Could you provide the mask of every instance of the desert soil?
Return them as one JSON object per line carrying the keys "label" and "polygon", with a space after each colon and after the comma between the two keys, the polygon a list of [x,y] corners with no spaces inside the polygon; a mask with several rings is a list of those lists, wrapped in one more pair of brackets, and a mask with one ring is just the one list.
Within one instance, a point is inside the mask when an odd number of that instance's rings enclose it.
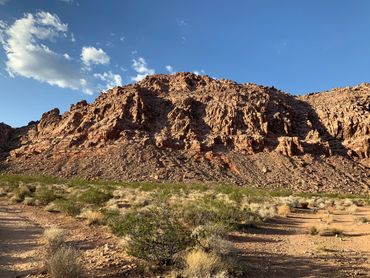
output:
{"label": "desert soil", "polygon": [[67,233],[68,244],[75,247],[80,251],[83,264],[86,270],[87,277],[133,277],[135,274],[135,263],[121,251],[118,244],[119,239],[109,233],[104,227],[88,226],[83,222],[60,213],[49,213],[39,208],[15,204],[9,204],[6,199],[0,198],[0,278],[29,277],[47,277],[43,265],[44,252],[43,230],[51,226],[57,226],[64,229]]}
{"label": "desert soil", "polygon": [[[344,236],[328,237],[316,235],[307,235],[307,228],[314,226],[320,229],[326,227],[324,220],[328,219],[326,211],[313,212],[309,210],[301,210],[291,214],[286,218],[276,218],[255,229],[249,229],[243,233],[236,233],[231,236],[236,245],[242,252],[241,259],[248,267],[248,277],[370,277],[370,224],[354,224],[354,218],[361,216],[370,217],[370,207],[360,207],[358,211],[353,214],[339,211],[332,211],[333,217],[329,226],[343,230]],[[9,204],[5,199],[0,199],[0,277],[47,277],[43,271],[43,242],[42,235],[44,229],[52,225],[56,225],[68,231],[68,238],[71,244],[80,250],[83,263],[87,271],[87,277],[135,277],[135,263],[120,250],[117,243],[119,239],[111,235],[105,227],[87,226],[81,221],[61,214],[49,213],[39,208],[20,205]]]}

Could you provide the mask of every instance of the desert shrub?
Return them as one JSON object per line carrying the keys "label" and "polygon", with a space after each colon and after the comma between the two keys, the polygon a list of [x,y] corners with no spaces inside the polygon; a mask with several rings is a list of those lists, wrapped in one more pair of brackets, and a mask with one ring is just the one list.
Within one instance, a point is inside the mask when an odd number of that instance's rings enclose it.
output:
{"label": "desert shrub", "polygon": [[104,222],[104,216],[101,212],[92,210],[86,210],[88,211],[84,211],[78,216],[81,218],[86,219],[86,221],[88,225],[99,224],[103,224]]}
{"label": "desert shrub", "polygon": [[194,227],[202,225],[213,224],[218,223],[234,228],[240,227],[242,225],[248,225],[257,221],[258,219],[257,215],[246,209],[242,209],[236,205],[231,204],[223,202],[219,200],[213,200],[205,199],[199,202],[192,202],[185,207],[181,208],[183,220],[188,224]]}
{"label": "desert shrub", "polygon": [[346,206],[346,211],[351,214],[353,214],[357,212],[358,210],[358,209],[357,205],[353,204],[354,205],[351,205],[347,207]]}
{"label": "desert shrub", "polygon": [[34,194],[35,198],[39,200],[41,204],[46,205],[51,202],[57,199],[58,197],[54,192],[53,190],[45,186],[41,186],[43,187],[38,188]]}
{"label": "desert shrub", "polygon": [[44,237],[46,241],[46,248],[47,254],[48,256],[54,253],[63,246],[65,245],[65,234],[64,230],[57,227],[52,227],[50,228],[45,230],[44,233]]}
{"label": "desert shrub", "polygon": [[54,201],[57,208],[58,209],[63,212],[67,214],[67,215],[74,216],[78,215],[80,213],[81,209],[80,205],[75,203],[70,200],[60,199]]}
{"label": "desert shrub", "polygon": [[100,205],[105,202],[112,198],[114,196],[110,193],[104,192],[99,190],[95,188],[89,188],[89,189],[85,191],[78,197],[78,201],[83,203],[96,205]]}
{"label": "desert shrub", "polygon": [[108,224],[113,232],[118,235],[124,236],[128,239],[126,252],[130,255],[161,265],[168,265],[173,263],[175,254],[186,249],[188,246],[192,245],[192,241],[190,234],[178,220],[174,214],[167,208],[161,207],[143,211],[133,211],[124,215],[120,215],[111,211],[107,218]]}
{"label": "desert shrub", "polygon": [[53,278],[75,278],[82,277],[82,266],[80,261],[78,252],[70,247],[63,246],[50,255],[47,260],[46,264],[49,274]]}
{"label": "desert shrub", "polygon": [[185,267],[183,271],[183,276],[191,278],[224,277],[228,277],[227,272],[227,268],[225,264],[220,257],[213,253],[208,253],[202,250],[192,250],[186,254],[184,259],[185,263]]}
{"label": "desert shrub", "polygon": [[315,235],[319,234],[319,230],[314,226],[310,227],[309,226],[307,233],[310,235]]}
{"label": "desert shrub", "polygon": [[32,197],[28,197],[28,196],[24,198],[23,203],[26,205],[31,206],[35,204],[35,199]]}
{"label": "desert shrub", "polygon": [[53,202],[52,202],[48,204],[44,207],[44,209],[45,211],[50,212],[61,212],[57,205]]}
{"label": "desert shrub", "polygon": [[31,196],[31,192],[29,188],[25,185],[23,185],[19,186],[16,190],[15,188],[15,195],[14,195],[17,199],[19,202],[23,200],[26,196]]}
{"label": "desert shrub", "polygon": [[279,216],[286,217],[291,213],[291,209],[290,208],[287,204],[284,204],[277,207],[277,213]]}
{"label": "desert shrub", "polygon": [[370,223],[370,222],[369,218],[368,218],[364,216],[360,216],[362,217],[357,217],[353,220],[357,223],[360,223],[365,224]]}

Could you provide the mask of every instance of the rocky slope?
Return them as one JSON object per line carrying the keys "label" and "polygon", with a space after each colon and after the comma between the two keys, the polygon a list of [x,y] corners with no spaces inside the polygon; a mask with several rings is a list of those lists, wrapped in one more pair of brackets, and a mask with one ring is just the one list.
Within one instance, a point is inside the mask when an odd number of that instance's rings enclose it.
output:
{"label": "rocky slope", "polygon": [[152,75],[138,83],[112,89],[102,94],[91,104],[82,101],[72,106],[69,111],[61,115],[57,108],[44,114],[39,122],[33,122],[21,129],[13,129],[5,125],[0,125],[0,139],[1,167],[3,171],[68,176],[78,175],[89,178],[104,178],[128,180],[185,180],[228,181],[265,187],[279,187],[305,191],[368,192],[370,187],[370,84],[363,84],[350,88],[336,89],[326,92],[296,97],[272,88],[249,84],[239,84],[226,80],[215,80],[207,76],[201,76],[188,73],[180,73],[172,75]]}

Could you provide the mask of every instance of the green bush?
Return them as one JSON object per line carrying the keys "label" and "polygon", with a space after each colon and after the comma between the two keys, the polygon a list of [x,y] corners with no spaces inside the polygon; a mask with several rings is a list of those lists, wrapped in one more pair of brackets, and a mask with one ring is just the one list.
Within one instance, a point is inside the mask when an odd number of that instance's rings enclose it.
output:
{"label": "green bush", "polygon": [[67,215],[74,216],[78,215],[81,211],[81,207],[77,204],[70,200],[60,199],[59,199],[55,201],[56,207],[61,211],[67,214]]}
{"label": "green bush", "polygon": [[168,208],[160,207],[159,208],[151,209],[147,211],[133,211],[122,216],[113,212],[107,217],[109,226],[115,234],[129,238],[127,245],[127,253],[138,258],[143,259],[161,265],[171,265],[174,261],[174,255],[179,252],[184,250],[193,244],[190,232],[178,221],[176,216]]}
{"label": "green bush", "polygon": [[100,205],[113,197],[111,193],[110,192],[108,193],[101,191],[95,188],[89,188],[89,189],[85,191],[78,197],[78,201],[82,202],[83,203],[96,205]]}
{"label": "green bush", "polygon": [[54,191],[53,190],[45,186],[41,187],[42,188],[37,189],[34,195],[36,199],[37,199],[44,205],[45,205],[53,201],[59,197],[54,193]]}
{"label": "green bush", "polygon": [[225,225],[232,228],[236,228],[242,225],[256,222],[259,218],[255,214],[248,210],[239,208],[237,205],[230,204],[219,200],[204,199],[203,201],[199,202],[194,202],[184,207],[179,209],[182,213],[183,220],[188,224],[194,227],[201,225],[216,224],[220,224]]}

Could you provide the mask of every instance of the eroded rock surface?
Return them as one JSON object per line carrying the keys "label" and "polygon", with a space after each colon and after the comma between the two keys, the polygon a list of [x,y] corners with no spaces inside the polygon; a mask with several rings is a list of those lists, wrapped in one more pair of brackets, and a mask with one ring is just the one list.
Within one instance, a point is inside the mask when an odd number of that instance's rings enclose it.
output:
{"label": "eroded rock surface", "polygon": [[[239,84],[226,80],[215,80],[207,76],[201,76],[190,73],[179,73],[172,75],[152,75],[138,83],[112,89],[102,94],[91,104],[82,101],[72,106],[69,111],[61,115],[57,108],[44,114],[39,122],[33,123],[19,132],[0,125],[0,151],[5,152],[4,146],[12,146],[2,167],[9,171],[14,172],[69,176],[77,175],[89,178],[105,178],[131,180],[188,180],[227,181],[269,187],[281,187],[306,191],[329,191],[364,192],[370,189],[370,85],[366,84],[298,97],[293,96],[272,88],[250,84]],[[9,132],[17,139],[17,144],[9,144]]]}

